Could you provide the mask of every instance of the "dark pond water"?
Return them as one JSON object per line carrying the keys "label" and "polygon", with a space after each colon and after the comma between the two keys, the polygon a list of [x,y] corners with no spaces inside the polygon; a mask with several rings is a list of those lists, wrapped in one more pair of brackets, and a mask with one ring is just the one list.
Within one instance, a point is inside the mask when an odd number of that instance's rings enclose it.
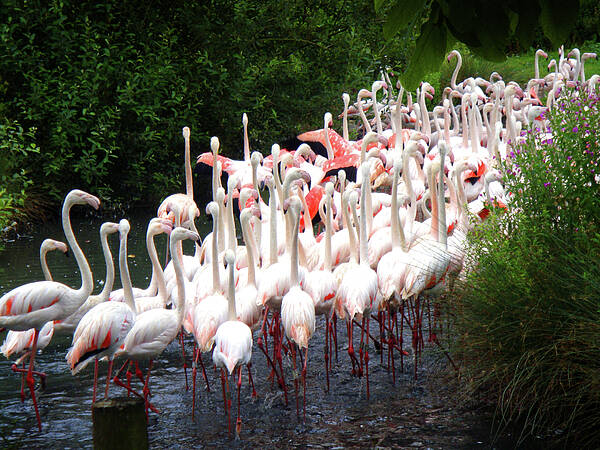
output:
{"label": "dark pond water", "polygon": [[[228,434],[222,399],[220,380],[212,366],[210,354],[203,355],[212,391],[207,392],[199,374],[195,421],[191,417],[192,393],[186,390],[180,346],[173,342],[154,364],[151,382],[152,402],[161,410],[161,414],[151,414],[148,428],[151,448],[240,447],[325,447],[490,448],[490,424],[487,412],[455,406],[454,394],[439,378],[446,365],[445,357],[429,351],[419,370],[419,379],[415,382],[410,359],[405,357],[405,373],[398,373],[394,384],[385,359],[381,365],[379,355],[371,346],[370,383],[370,400],[366,401],[365,378],[351,377],[351,366],[346,350],[346,332],[342,323],[338,324],[339,358],[331,374],[331,390],[326,392],[323,351],[324,343],[324,321],[318,320],[316,333],[310,343],[307,383],[307,408],[305,422],[297,418],[290,357],[283,357],[290,403],[285,405],[281,390],[269,380],[266,360],[255,344],[251,366],[259,398],[253,400],[244,372],[242,391],[242,431],[239,440]],[[92,448],[91,405],[93,370],[91,366],[76,376],[70,376],[64,357],[71,339],[63,338],[54,341],[36,360],[38,369],[49,374],[46,389],[38,396],[43,430],[38,433],[32,402],[28,399],[22,404],[19,395],[20,377],[10,371],[10,361],[0,360],[0,448]],[[39,263],[39,245],[45,237],[63,239],[59,224],[49,224],[38,228],[27,236],[6,244],[0,255],[0,294],[26,282],[42,279]],[[145,246],[145,228],[151,214],[138,214],[129,218],[132,225],[129,244],[130,266],[134,286],[144,287],[149,283],[150,266]],[[75,233],[91,265],[98,292],[105,272],[98,236],[101,219],[80,218],[73,221]],[[74,259],[55,253],[47,256],[55,280],[79,287],[80,280]],[[210,225],[204,217],[197,222],[201,235],[205,235]],[[117,236],[112,236],[111,247],[115,255],[118,249]],[[189,361],[192,345],[191,338],[186,338],[186,349]],[[165,240],[158,240],[159,254],[164,255]],[[124,395],[124,391],[113,385],[111,395]],[[101,364],[100,372],[105,378],[107,365]],[[493,445],[497,448],[513,446],[499,442]],[[372,325],[373,335],[378,336],[378,328]],[[120,287],[118,272],[115,286]]]}

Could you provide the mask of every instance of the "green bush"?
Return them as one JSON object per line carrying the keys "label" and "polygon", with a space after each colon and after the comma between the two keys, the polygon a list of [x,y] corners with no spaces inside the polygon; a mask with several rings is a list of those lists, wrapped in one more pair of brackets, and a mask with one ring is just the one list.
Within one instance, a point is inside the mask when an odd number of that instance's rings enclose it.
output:
{"label": "green bush", "polygon": [[191,127],[193,156],[209,149],[209,136],[219,136],[225,156],[241,156],[241,116],[247,112],[252,150],[269,151],[271,145],[306,130],[321,127],[325,111],[342,112],[341,92],[348,91],[353,97],[361,87],[369,87],[385,64],[403,59],[403,41],[385,44],[380,39],[380,24],[374,20],[371,0],[323,2],[279,1],[156,2],[38,1],[25,2],[6,0],[0,7],[0,76],[7,88],[0,95],[2,114],[24,125],[37,127],[36,142],[41,151],[26,158],[32,180],[57,203],[70,188],[78,187],[99,194],[106,203],[157,205],[159,200],[183,187],[183,151],[182,126]]}
{"label": "green bush", "polygon": [[32,154],[38,154],[40,150],[35,143],[35,128],[24,130],[18,123],[6,121],[0,124],[0,230],[11,223],[13,219],[19,216],[23,210],[27,210],[25,203],[26,196],[25,191],[33,184],[26,163]]}
{"label": "green bush", "polygon": [[552,136],[546,135],[546,130],[533,130],[509,157],[504,165],[506,188],[512,194],[509,213],[492,216],[469,237],[468,261],[469,271],[459,285],[454,307],[458,317],[456,351],[463,363],[465,378],[477,392],[497,403],[498,425],[519,424],[522,438],[533,435],[548,435],[564,444],[576,444],[582,448],[594,446],[600,438],[600,340],[600,232],[597,219],[600,202],[600,178],[598,174],[598,144],[596,136],[600,120],[599,98],[582,92],[566,92],[549,116]]}

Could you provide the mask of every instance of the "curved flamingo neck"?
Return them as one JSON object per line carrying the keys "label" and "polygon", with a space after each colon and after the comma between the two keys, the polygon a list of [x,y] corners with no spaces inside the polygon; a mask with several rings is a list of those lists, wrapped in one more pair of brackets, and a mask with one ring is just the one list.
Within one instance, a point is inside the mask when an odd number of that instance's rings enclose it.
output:
{"label": "curved flamingo neck", "polygon": [[243,116],[243,145],[244,157],[244,161],[249,162],[250,162],[250,150],[248,132],[248,121],[247,116],[245,113]]}
{"label": "curved flamingo neck", "polygon": [[[173,256],[173,265],[176,278],[177,290],[176,304],[177,308],[177,318],[178,324],[177,330],[179,330],[183,322],[185,311],[185,287],[183,270],[180,256],[175,251],[177,244],[181,242],[180,238],[172,239],[171,237],[169,245],[171,253]],[[213,260],[216,260],[216,255],[213,255]]]}
{"label": "curved flamingo neck", "polygon": [[[193,185],[193,181],[191,164],[190,153],[190,142],[189,129],[188,132],[184,133],[185,159],[185,170],[186,190],[186,194],[192,199],[194,198]],[[215,163],[213,160],[213,166]]]}
{"label": "curved flamingo neck", "polygon": [[354,227],[351,220],[348,214],[348,210],[349,206],[347,197],[350,193],[346,193],[342,197],[342,216],[348,231],[348,235],[350,250],[350,259],[355,262],[359,262],[356,256],[356,237],[354,233]]}
{"label": "curved flamingo neck", "polygon": [[429,175],[430,201],[431,201],[431,225],[430,232],[431,236],[434,241],[439,241],[439,212],[437,191],[436,175],[432,167],[431,173]]}
{"label": "curved flamingo neck", "polygon": [[[359,261],[361,265],[368,265],[368,233],[367,226],[368,204],[367,206],[368,198],[368,191],[370,190],[369,171],[364,168],[364,166],[360,166],[363,171],[363,183],[361,189],[361,209],[360,224]],[[362,209],[363,204],[366,208]]]}
{"label": "curved flamingo neck", "polygon": [[248,284],[256,287],[256,278],[255,255],[257,251],[256,243],[254,239],[254,235],[251,231],[250,224],[250,215],[243,211],[240,218],[242,230],[244,241],[246,245],[248,268]]}
{"label": "curved flamingo neck", "polygon": [[[406,245],[404,231],[400,225],[398,213],[399,213],[398,202],[397,198],[398,194],[398,190],[399,170],[400,166],[398,163],[395,167],[392,185],[391,214],[392,247],[395,248],[401,247],[403,251],[406,251]],[[403,160],[403,164],[407,169],[408,164]],[[408,159],[407,155],[403,156]]]}
{"label": "curved flamingo neck", "polygon": [[218,263],[219,255],[218,257],[217,239],[220,232],[218,225],[220,214],[215,208],[214,212],[217,214],[213,216],[213,238],[211,244],[212,254],[211,265],[212,263],[213,293],[217,294],[220,290],[220,280]]}
{"label": "curved flamingo neck", "polygon": [[293,221],[292,237],[291,242],[290,267],[290,287],[299,286],[298,263],[298,234],[299,228],[300,210],[299,206],[298,208],[294,207],[294,208],[289,210],[293,215],[292,219]]}
{"label": "curved flamingo neck", "polygon": [[72,228],[70,218],[70,209],[75,203],[72,198],[69,195],[64,203],[62,210],[62,223],[65,236],[68,243],[74,255],[81,274],[82,286],[76,291],[85,299],[90,295],[93,289],[93,276],[88,262],[75,237]]}
{"label": "curved flamingo neck", "polygon": [[101,228],[100,239],[106,267],[106,276],[105,283],[102,290],[99,295],[101,301],[107,301],[111,292],[113,287],[115,276],[114,265],[111,251],[108,242],[108,233]]}
{"label": "curved flamingo neck", "polygon": [[332,199],[331,195],[327,195],[326,200],[325,199],[327,209],[326,213],[325,230],[325,248],[324,271],[331,271],[332,265],[332,247],[331,243],[332,233]]}
{"label": "curved flamingo neck", "polygon": [[460,54],[457,51],[453,53],[457,58],[457,63],[454,70],[450,81],[450,85],[452,89],[457,90],[457,86],[456,83],[459,71],[462,65],[462,58]]}
{"label": "curved flamingo neck", "polygon": [[49,250],[50,249],[46,246],[42,244],[40,248],[40,261],[43,274],[46,281],[53,281],[53,279],[48,266],[46,259],[47,254]]}
{"label": "curved flamingo neck", "polygon": [[275,191],[272,185],[270,184],[268,185],[269,195],[270,219],[269,238],[269,265],[275,264],[278,258],[277,237],[277,196],[275,195]]}
{"label": "curved flamingo neck", "polygon": [[228,274],[228,287],[227,291],[228,303],[228,320],[233,321],[237,320],[236,306],[235,301],[235,288],[234,284],[235,268],[235,261],[227,264]]}
{"label": "curved flamingo neck", "polygon": [[438,201],[439,215],[439,240],[443,245],[447,247],[447,243],[446,210],[444,182],[445,170],[444,172],[446,149],[444,144],[440,148],[440,153],[439,153],[441,164],[440,169],[439,182],[438,193],[439,197]]}
{"label": "curved flamingo neck", "polygon": [[227,244],[226,248],[233,250],[235,252],[237,245],[237,240],[236,235],[235,224],[233,214],[233,194],[234,188],[232,183],[229,183],[228,188],[226,211]]}
{"label": "curved flamingo neck", "polygon": [[348,117],[349,95],[348,97],[346,93],[343,97],[344,106],[343,117],[343,123],[342,121],[343,129],[343,138],[345,141],[349,141]]}
{"label": "curved flamingo neck", "polygon": [[[123,289],[125,303],[130,307],[134,314],[137,314],[137,311],[134,299],[131,279],[128,267],[127,256],[127,240],[128,236],[127,233],[122,233],[120,236],[119,263],[120,276]],[[172,250],[173,257],[176,257],[175,247]]]}
{"label": "curved flamingo neck", "polygon": [[[158,257],[154,241],[154,238],[156,234],[155,232],[147,233],[147,243],[149,255],[151,261],[152,267],[152,281],[154,281],[158,289],[158,297],[166,303],[168,296],[164,277],[164,273],[160,263]],[[182,259],[178,251],[177,255],[179,259]],[[180,245],[177,247],[181,247]]]}

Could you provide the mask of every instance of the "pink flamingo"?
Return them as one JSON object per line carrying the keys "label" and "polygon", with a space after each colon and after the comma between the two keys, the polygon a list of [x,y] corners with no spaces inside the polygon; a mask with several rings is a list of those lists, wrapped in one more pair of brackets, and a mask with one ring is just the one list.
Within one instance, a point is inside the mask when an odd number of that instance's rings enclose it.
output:
{"label": "pink flamingo", "polygon": [[[369,356],[368,352],[369,324],[368,317],[372,309],[376,308],[378,289],[377,273],[369,267],[368,256],[367,225],[367,214],[361,213],[360,219],[359,240],[360,251],[359,258],[359,264],[352,267],[345,272],[338,288],[338,298],[348,316],[348,333],[349,345],[348,352],[353,363],[353,373],[356,373],[355,363],[357,363],[352,341],[353,318],[363,319],[363,331],[361,338],[365,333],[365,320],[366,322],[366,351],[363,357],[366,363],[367,399],[370,393],[369,389],[368,366]],[[370,170],[369,164],[367,163],[360,167],[362,177],[361,198],[361,204],[366,208],[367,192],[370,188],[369,176]],[[363,348],[361,344],[360,352],[361,360],[359,375],[362,371]]]}
{"label": "pink flamingo", "polygon": [[[14,354],[20,355],[12,367],[16,368],[22,361],[24,369],[25,360],[29,355],[35,332],[35,329],[30,329],[26,331],[16,331],[10,330],[7,334],[4,342],[0,349],[0,351],[7,359]],[[68,250],[67,245],[62,242],[51,239],[45,239],[40,246],[40,261],[45,281],[53,281],[46,259],[48,251],[59,250],[66,254]],[[48,322],[41,328],[38,340],[38,350],[44,349],[50,342],[54,333],[54,323]],[[24,401],[25,397],[24,392],[25,376],[22,372],[21,389],[21,400]]]}
{"label": "pink flamingo", "polygon": [[88,263],[83,252],[76,241],[71,225],[69,213],[72,206],[76,204],[89,205],[96,209],[100,206],[99,198],[80,190],[73,190],[65,198],[62,209],[62,221],[64,233],[69,246],[72,250],[78,265],[82,280],[82,286],[77,290],[58,282],[50,281],[44,281],[29,283],[13,289],[0,298],[0,326],[12,330],[23,331],[32,328],[36,329],[31,349],[30,363],[26,379],[34,405],[39,430],[41,430],[41,420],[38,409],[34,387],[33,370],[39,332],[45,323],[67,317],[76,311],[91,293],[93,289],[93,277]]}
{"label": "pink flamingo", "polygon": [[[130,228],[129,222],[124,218],[117,226],[120,241],[119,254],[119,265],[121,277],[125,292],[125,302],[103,301],[95,305],[85,313],[79,322],[74,332],[71,347],[67,353],[66,359],[73,376],[83,369],[94,359],[95,362],[93,399],[95,403],[98,366],[97,362],[107,356],[109,360],[108,376],[105,391],[105,398],[107,398],[114,354],[125,338],[135,319],[136,312],[127,265],[127,238]],[[108,289],[112,288],[113,268],[107,280]],[[116,224],[104,223],[105,233]],[[111,261],[107,268],[112,269],[112,256],[108,250]],[[103,297],[106,301],[106,292]]]}
{"label": "pink flamingo", "polygon": [[[154,358],[162,353],[167,346],[174,340],[181,328],[185,312],[185,288],[183,282],[183,272],[181,262],[176,250],[177,242],[186,239],[199,240],[199,235],[192,231],[178,226],[171,232],[169,246],[174,259],[178,290],[175,309],[152,309],[136,316],[134,324],[125,337],[122,345],[116,353],[115,357],[122,355],[131,360],[149,360],[147,373],[143,391],[147,415],[149,408],[156,411],[148,401],[149,389],[149,380]],[[119,380],[116,375],[115,381]]]}
{"label": "pink flamingo", "polygon": [[[299,279],[298,268],[298,234],[301,205],[300,199],[293,195],[289,200],[288,210],[293,216],[294,221],[292,235],[292,240],[290,260],[290,286],[288,292],[283,296],[281,304],[281,318],[287,338],[296,343],[300,349],[306,348],[302,372],[304,416],[306,411],[306,370],[308,354],[308,342],[314,333],[315,327],[315,311],[314,302],[310,295],[301,288]],[[297,413],[299,416],[298,405],[298,398],[296,394]],[[297,380],[295,380],[296,393],[297,395]]]}
{"label": "pink flamingo", "polygon": [[[215,335],[215,345],[212,358],[215,366],[221,370],[223,393],[228,419],[228,428],[231,429],[230,420],[229,402],[226,395],[224,369],[231,375],[238,368],[237,386],[238,392],[238,415],[236,425],[236,435],[240,434],[242,422],[240,412],[241,369],[243,365],[249,365],[252,354],[252,347],[253,343],[252,332],[249,326],[237,318],[234,282],[235,256],[232,250],[228,249],[224,256],[229,276],[228,289],[228,320],[222,323],[218,328]],[[250,368],[247,369],[251,380]]]}

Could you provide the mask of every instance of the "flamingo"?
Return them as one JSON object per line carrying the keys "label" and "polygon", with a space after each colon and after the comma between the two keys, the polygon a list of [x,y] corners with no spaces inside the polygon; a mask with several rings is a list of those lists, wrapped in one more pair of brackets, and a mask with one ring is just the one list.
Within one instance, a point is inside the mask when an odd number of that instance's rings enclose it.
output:
{"label": "flamingo", "polygon": [[[376,302],[378,291],[378,282],[376,272],[370,268],[368,258],[367,223],[367,215],[362,212],[360,217],[359,242],[359,264],[353,266],[345,272],[338,288],[338,297],[345,311],[348,315],[348,335],[349,343],[348,352],[353,364],[353,374],[356,373],[355,365],[356,359],[352,339],[353,318],[363,319],[363,333],[366,319],[366,351],[364,358],[366,363],[367,399],[369,398],[368,357],[369,322],[368,317],[372,308],[376,306]],[[368,163],[361,165],[362,184],[361,193],[361,204],[366,206],[367,192],[370,188],[369,176],[370,168]],[[360,351],[361,361],[359,375],[362,371],[363,349],[361,345]]]}
{"label": "flamingo", "polygon": [[65,198],[62,209],[62,223],[66,239],[76,259],[81,276],[82,286],[78,289],[74,289],[61,283],[52,281],[43,281],[30,283],[17,287],[0,297],[0,326],[12,330],[23,331],[31,328],[35,329],[31,352],[30,363],[26,379],[32,398],[39,430],[41,431],[41,421],[34,389],[33,370],[39,332],[45,323],[67,317],[76,311],[91,293],[93,289],[93,279],[91,270],[83,252],[77,242],[71,226],[69,213],[74,204],[89,205],[96,209],[100,206],[100,201],[97,197],[80,190],[72,190]]}
{"label": "flamingo", "polygon": [[185,287],[183,281],[183,272],[180,257],[176,251],[177,243],[185,239],[199,240],[199,235],[193,231],[177,226],[171,233],[169,243],[170,251],[173,256],[174,260],[178,291],[175,309],[151,309],[136,316],[134,324],[125,337],[122,345],[116,353],[115,357],[123,355],[131,360],[149,360],[148,368],[143,391],[146,408],[146,415],[151,406],[148,400],[149,388],[148,390],[149,380],[154,358],[162,353],[167,346],[175,339],[183,322],[185,311]]}
{"label": "flamingo", "polygon": [[[10,330],[7,334],[3,344],[0,348],[0,352],[8,359],[14,354],[20,355],[12,367],[15,368],[29,356],[35,332],[35,329],[30,329],[26,331],[16,331]],[[45,239],[40,246],[40,261],[45,281],[53,281],[46,259],[47,253],[54,250],[59,250],[67,255],[68,248],[65,243],[51,239]],[[41,328],[38,340],[38,350],[44,349],[50,342],[54,333],[54,326],[53,322],[48,322]],[[25,376],[22,372],[21,393],[21,399],[23,402],[25,397],[24,390]]]}
{"label": "flamingo", "polygon": [[332,208],[332,199],[334,188],[332,183],[328,182],[325,188],[326,194],[323,201],[327,208],[326,212],[324,250],[324,261],[323,270],[313,270],[307,273],[305,283],[305,291],[313,298],[315,313],[317,315],[325,315],[326,323],[325,363],[327,382],[327,390],[329,390],[329,346],[330,318],[333,311],[333,305],[337,290],[337,282],[332,272],[331,255],[331,244],[332,226],[331,222]]}
{"label": "flamingo", "polygon": [[190,205],[195,204],[194,199],[192,172],[190,158],[190,130],[188,127],[184,127],[182,131],[185,145],[185,168],[186,190],[185,194],[179,193],[170,195],[163,200],[159,206],[157,213],[157,217],[163,218],[172,217],[170,214],[174,205],[178,205],[178,209],[180,216],[180,223],[186,222],[189,219],[188,214]]}
{"label": "flamingo", "polygon": [[[300,212],[302,205],[300,199],[296,196],[292,196],[289,200],[288,210],[293,216],[294,221],[292,235],[292,240],[290,260],[290,280],[288,292],[283,296],[281,304],[281,318],[287,338],[296,343],[300,349],[306,348],[302,372],[304,416],[306,411],[306,370],[308,354],[308,342],[314,333],[315,327],[315,308],[313,299],[307,292],[303,290],[300,284],[298,268],[298,235]],[[297,413],[299,416],[298,405],[298,399],[296,394],[297,404]],[[297,393],[297,380],[295,380],[296,391]]]}
{"label": "flamingo", "polygon": [[[237,385],[238,393],[238,415],[236,423],[236,434],[239,435],[241,431],[240,402],[241,372],[241,367],[250,363],[253,342],[251,329],[248,325],[237,318],[234,282],[235,260],[235,255],[233,251],[228,249],[224,256],[229,276],[228,279],[228,320],[224,322],[219,326],[215,335],[215,345],[212,356],[215,366],[220,369],[223,382],[223,395],[225,400],[228,417],[228,425],[230,430],[230,422],[229,403],[226,399],[224,376],[223,370],[226,369],[230,376],[238,368],[238,375]],[[244,220],[248,221],[249,217]],[[248,369],[250,377],[250,369]]]}
{"label": "flamingo", "polygon": [[[117,226],[120,240],[119,253],[119,262],[120,274],[125,290],[125,302],[104,301],[95,305],[85,313],[78,323],[73,335],[72,344],[65,358],[71,370],[72,375],[76,375],[93,360],[95,360],[93,401],[95,403],[97,376],[97,361],[105,357],[109,358],[109,365],[105,396],[107,398],[112,367],[113,355],[120,345],[134,322],[136,311],[127,264],[127,238],[130,228],[129,222],[123,218]],[[112,268],[112,255],[111,261],[108,269]],[[111,280],[107,280],[107,284],[112,284]],[[113,228],[110,223],[106,228]],[[106,292],[104,296],[106,300]]]}

